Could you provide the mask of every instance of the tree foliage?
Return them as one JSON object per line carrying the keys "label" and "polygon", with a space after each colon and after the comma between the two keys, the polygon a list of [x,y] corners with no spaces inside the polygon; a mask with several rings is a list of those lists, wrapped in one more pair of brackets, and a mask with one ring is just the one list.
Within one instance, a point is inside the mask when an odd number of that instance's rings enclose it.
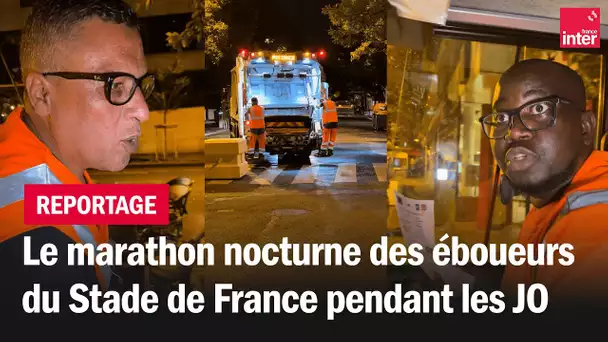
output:
{"label": "tree foliage", "polygon": [[[187,47],[195,41],[200,42],[204,42],[205,52],[213,64],[218,64],[224,54],[223,51],[226,45],[228,33],[228,26],[225,22],[218,18],[219,11],[227,4],[229,0],[193,0],[193,12],[191,18],[182,32],[167,32],[167,41],[168,45],[179,51]],[[133,0],[136,11],[143,7],[147,9],[153,6],[154,0]]]}
{"label": "tree foliage", "polygon": [[167,125],[167,115],[169,111],[179,108],[183,99],[184,99],[187,94],[187,89],[190,84],[190,79],[186,76],[181,76],[184,70],[178,58],[171,64],[158,70],[156,74],[157,83],[149,101],[152,108],[157,108],[161,110],[163,115],[163,124]]}
{"label": "tree foliage", "polygon": [[349,49],[354,49],[351,53],[351,61],[365,59],[377,53],[386,52],[386,14],[388,10],[389,3],[385,0],[342,0],[334,5],[325,6],[321,11],[330,19],[331,27],[328,32],[334,43]]}
{"label": "tree foliage", "polygon": [[[9,98],[2,100],[4,92],[0,91],[0,103],[4,102],[3,105],[10,106],[18,104],[24,104],[22,93],[17,84],[22,77],[20,68],[11,69],[6,60],[3,48],[6,46],[19,47],[20,34],[16,32],[11,32],[0,35],[0,74],[6,72],[6,74],[10,80],[13,88],[10,92]],[[0,112],[2,112],[2,106],[0,106]]]}

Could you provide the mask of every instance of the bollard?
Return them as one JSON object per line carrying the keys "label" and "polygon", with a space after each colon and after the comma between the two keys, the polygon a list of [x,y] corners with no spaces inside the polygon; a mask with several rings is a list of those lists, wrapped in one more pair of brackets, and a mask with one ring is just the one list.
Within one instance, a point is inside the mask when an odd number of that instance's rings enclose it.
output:
{"label": "bollard", "polygon": [[395,206],[395,200],[396,202],[395,194],[395,190],[396,192],[399,188],[399,182],[395,180],[389,180],[387,191],[388,202],[389,206]]}
{"label": "bollard", "polygon": [[245,158],[245,153],[247,150],[247,141],[243,138],[219,138],[217,139],[209,139],[205,141],[205,180],[212,180],[240,179],[248,173],[248,164]]}

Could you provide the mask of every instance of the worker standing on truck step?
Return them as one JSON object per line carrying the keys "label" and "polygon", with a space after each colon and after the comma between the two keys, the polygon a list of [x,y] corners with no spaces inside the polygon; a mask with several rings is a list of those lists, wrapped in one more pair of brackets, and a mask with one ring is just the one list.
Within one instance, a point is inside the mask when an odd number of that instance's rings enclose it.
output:
{"label": "worker standing on truck step", "polygon": [[263,108],[258,103],[258,99],[254,97],[250,100],[252,101],[252,105],[247,112],[247,116],[250,123],[250,133],[249,148],[254,150],[254,158],[259,158],[259,149],[265,149],[265,125],[264,112]]}
{"label": "worker standing on truck step", "polygon": [[323,135],[321,149],[319,156],[332,156],[335,145],[337,135],[338,119],[337,111],[335,102],[329,98],[323,100],[323,113],[322,117],[323,125]]}

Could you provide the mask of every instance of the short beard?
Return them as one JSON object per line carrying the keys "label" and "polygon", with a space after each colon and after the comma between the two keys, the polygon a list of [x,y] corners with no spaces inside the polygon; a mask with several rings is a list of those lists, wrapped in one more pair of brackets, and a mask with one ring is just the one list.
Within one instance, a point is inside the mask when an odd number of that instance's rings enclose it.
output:
{"label": "short beard", "polygon": [[551,175],[548,179],[540,183],[534,184],[521,184],[515,183],[511,180],[512,185],[516,191],[523,194],[531,197],[540,198],[544,195],[555,192],[555,196],[558,196],[571,182],[577,171],[577,163],[574,159],[563,171]]}

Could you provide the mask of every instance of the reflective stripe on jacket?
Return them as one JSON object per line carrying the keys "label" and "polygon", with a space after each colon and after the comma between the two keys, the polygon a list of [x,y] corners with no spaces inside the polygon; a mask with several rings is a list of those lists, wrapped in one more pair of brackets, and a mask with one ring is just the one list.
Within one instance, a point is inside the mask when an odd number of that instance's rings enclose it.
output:
{"label": "reflective stripe on jacket", "polygon": [[[24,184],[79,184],[80,182],[76,176],[52,154],[50,150],[32,133],[22,120],[22,109],[20,106],[12,113],[4,124],[0,126],[0,243],[42,226],[24,224]],[[95,246],[109,241],[108,227],[104,225],[95,226],[75,225],[55,225],[53,226],[71,238],[76,243],[89,243]],[[101,286],[105,288],[109,286],[112,274],[111,267],[96,267],[96,272]],[[87,182],[92,183],[86,171],[84,175]]]}
{"label": "reflective stripe on jacket", "polygon": [[[517,284],[531,284],[537,282],[546,286],[552,298],[572,298],[577,297],[598,298],[608,298],[608,227],[606,223],[608,219],[608,152],[594,151],[577,173],[561,198],[540,208],[533,208],[524,221],[517,242],[525,247],[529,244],[535,245],[531,260],[538,260],[539,246],[571,244],[574,248],[570,252],[574,257],[573,263],[568,266],[560,265],[560,259],[565,260],[559,251],[553,253],[553,265],[530,266],[527,262],[520,266],[507,265],[502,287],[509,295],[515,295]],[[546,263],[548,250],[542,254]]]}

